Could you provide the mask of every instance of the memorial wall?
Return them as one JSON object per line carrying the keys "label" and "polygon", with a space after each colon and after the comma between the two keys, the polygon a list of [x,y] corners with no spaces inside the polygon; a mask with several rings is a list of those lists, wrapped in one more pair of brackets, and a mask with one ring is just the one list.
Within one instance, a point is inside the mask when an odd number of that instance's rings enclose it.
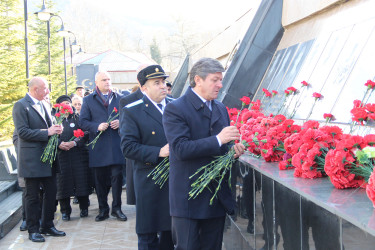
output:
{"label": "memorial wall", "polygon": [[[308,119],[325,123],[324,113],[332,113],[336,119],[329,125],[337,125],[347,133],[351,130],[352,134],[364,135],[372,132],[371,126],[351,126],[353,101],[362,100],[367,89],[364,85],[367,81],[375,79],[375,69],[372,60],[375,56],[375,1],[368,0],[336,1],[308,1],[298,0],[270,1],[264,0],[261,4],[224,78],[222,91],[219,98],[226,106],[239,108],[242,104],[238,99],[247,94],[253,100],[262,100],[262,112],[268,115],[281,113],[301,124]],[[310,180],[295,177],[292,170],[280,171],[276,163],[269,163],[246,154],[233,169],[236,187],[234,191],[238,207],[237,213],[228,219],[224,240],[226,249],[374,249],[375,241],[375,214],[372,202],[368,198],[363,188],[341,190],[334,188],[328,177]],[[297,89],[295,95],[286,97],[283,91],[292,86]],[[272,97],[266,97],[263,90],[279,92]],[[374,94],[365,98],[366,103],[375,103]],[[319,93],[323,96],[317,100],[312,93]],[[302,81],[308,82],[308,86],[303,88]]]}
{"label": "memorial wall", "polygon": [[[296,21],[284,16],[298,11],[287,11],[291,8],[295,8],[294,1],[284,1],[283,22],[285,31],[272,60],[255,94],[253,99],[260,99],[264,104],[267,113],[276,113],[285,101],[288,108],[285,114],[290,117],[294,111],[293,119],[302,120],[306,119],[310,112],[315,100],[311,95],[316,91],[324,96],[316,103],[309,119],[324,121],[323,113],[332,113],[336,119],[333,123],[348,124],[352,121],[350,111],[353,107],[353,101],[357,99],[362,100],[366,89],[364,85],[368,80],[374,80],[375,72],[372,61],[375,55],[375,14],[371,10],[375,9],[375,1],[338,1],[334,4],[309,16]],[[291,86],[299,89],[299,93],[293,98],[285,98],[284,90]],[[263,88],[280,92],[273,98],[266,98],[263,93]],[[301,88],[302,80],[310,84],[307,88]],[[371,95],[367,102],[372,104],[375,100],[375,96]]]}

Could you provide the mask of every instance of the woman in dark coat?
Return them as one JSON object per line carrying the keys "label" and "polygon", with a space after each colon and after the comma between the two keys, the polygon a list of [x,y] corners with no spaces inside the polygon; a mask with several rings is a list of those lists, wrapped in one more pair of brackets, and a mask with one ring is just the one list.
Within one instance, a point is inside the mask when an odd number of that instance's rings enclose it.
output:
{"label": "woman in dark coat", "polygon": [[[70,196],[75,196],[78,198],[80,209],[80,217],[88,217],[88,210],[89,196],[91,192],[89,176],[88,153],[88,149],[85,145],[88,139],[88,133],[86,132],[84,137],[80,138],[74,138],[74,140],[70,141],[74,134],[74,130],[79,129],[78,125],[79,119],[79,114],[73,113],[63,120],[62,124],[64,128],[63,132],[60,136],[59,141],[58,159],[61,170],[61,172],[56,175],[57,183],[57,197],[56,197],[60,204],[60,210],[62,214],[62,219],[66,221],[70,220],[71,209],[70,200]],[[71,107],[71,100],[69,96],[63,95],[56,100],[56,103],[70,105]]]}

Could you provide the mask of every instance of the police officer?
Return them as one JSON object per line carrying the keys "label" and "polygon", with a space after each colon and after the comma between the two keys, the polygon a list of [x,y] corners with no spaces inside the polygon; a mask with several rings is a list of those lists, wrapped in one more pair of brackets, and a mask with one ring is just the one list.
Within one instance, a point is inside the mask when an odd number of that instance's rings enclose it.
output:
{"label": "police officer", "polygon": [[171,233],[171,218],[169,214],[169,201],[168,197],[169,193],[168,183],[166,183],[160,188],[152,179],[147,177],[152,170],[166,157],[169,156],[169,146],[166,140],[162,123],[162,114],[165,107],[172,99],[168,97],[166,99],[167,91],[165,80],[167,76],[161,66],[157,65],[151,65],[140,71],[137,76],[144,95],[142,99],[129,104],[124,107],[121,113],[121,119],[122,123],[120,124],[121,146],[124,156],[134,160],[133,173],[134,171],[134,185],[136,200],[136,232],[138,236],[138,249],[173,249]]}

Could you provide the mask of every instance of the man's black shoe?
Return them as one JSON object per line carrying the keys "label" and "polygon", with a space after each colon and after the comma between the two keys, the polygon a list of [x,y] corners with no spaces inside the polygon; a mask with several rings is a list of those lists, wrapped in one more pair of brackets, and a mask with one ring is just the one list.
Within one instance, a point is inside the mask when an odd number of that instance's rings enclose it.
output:
{"label": "man's black shoe", "polygon": [[26,220],[23,220],[20,227],[20,231],[26,231],[28,229],[27,225]]}
{"label": "man's black shoe", "polygon": [[254,226],[253,222],[251,223],[249,223],[247,227],[247,232],[250,234],[254,234]]}
{"label": "man's black shoe", "polygon": [[33,242],[45,242],[45,238],[39,233],[29,233],[29,239]]}
{"label": "man's black shoe", "polygon": [[95,221],[97,221],[97,222],[105,220],[109,218],[109,215],[101,212],[100,211],[99,215],[96,216]]}
{"label": "man's black shoe", "polygon": [[81,209],[80,216],[81,218],[86,217],[88,217],[88,209]]}
{"label": "man's black shoe", "polygon": [[66,233],[62,231],[57,230],[55,227],[52,227],[48,229],[42,229],[41,227],[40,232],[42,234],[44,234],[48,236],[52,236],[61,237],[66,235]]}
{"label": "man's black shoe", "polygon": [[112,211],[111,216],[113,216],[117,218],[118,220],[123,221],[127,221],[127,216],[124,214],[123,213],[121,210],[115,210],[117,211]]}
{"label": "man's black shoe", "polygon": [[62,220],[65,221],[69,221],[70,219],[70,215],[65,213],[62,213]]}
{"label": "man's black shoe", "polygon": [[75,195],[72,203],[75,204],[79,204],[79,201],[77,197]]}

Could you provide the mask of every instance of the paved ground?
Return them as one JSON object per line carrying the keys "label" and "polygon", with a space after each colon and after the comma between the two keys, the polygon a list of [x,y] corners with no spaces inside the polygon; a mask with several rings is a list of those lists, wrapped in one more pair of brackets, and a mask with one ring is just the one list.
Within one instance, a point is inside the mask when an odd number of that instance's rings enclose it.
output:
{"label": "paved ground", "polygon": [[[129,219],[125,222],[119,221],[113,217],[101,222],[95,222],[95,218],[98,213],[98,205],[96,195],[94,194],[90,196],[89,216],[85,218],[79,218],[79,205],[72,205],[73,211],[71,215],[71,220],[67,222],[61,220],[61,214],[58,210],[55,215],[55,225],[57,229],[65,231],[68,235],[64,237],[57,237],[45,236],[46,240],[44,243],[34,243],[29,240],[27,231],[23,232],[19,230],[20,223],[0,241],[0,249],[21,249],[25,250],[32,249],[60,250],[67,249],[78,249],[82,250],[87,249],[137,249],[137,236],[135,232],[135,206],[125,205],[126,197],[125,190],[123,190],[122,198],[123,202],[122,209]],[[111,195],[108,196],[110,201]]]}

